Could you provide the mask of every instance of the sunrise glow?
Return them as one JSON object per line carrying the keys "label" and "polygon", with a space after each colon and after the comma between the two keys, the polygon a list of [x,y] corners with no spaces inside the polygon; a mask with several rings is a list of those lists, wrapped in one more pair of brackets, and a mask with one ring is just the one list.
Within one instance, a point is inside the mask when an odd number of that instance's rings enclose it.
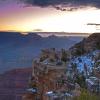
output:
{"label": "sunrise glow", "polygon": [[91,33],[99,31],[98,29],[97,31],[95,26],[89,26],[86,24],[91,23],[100,23],[100,20],[98,20],[100,17],[100,10],[94,7],[88,7],[76,10],[77,11],[61,11],[54,9],[56,8],[44,7],[45,8],[37,7],[20,7],[17,5],[18,6],[14,6],[14,9],[10,8],[6,10],[3,6],[2,8],[1,6],[2,10],[0,10],[0,31],[12,31],[29,32],[33,32],[37,30],[39,30],[43,32],[78,32],[87,33]]}

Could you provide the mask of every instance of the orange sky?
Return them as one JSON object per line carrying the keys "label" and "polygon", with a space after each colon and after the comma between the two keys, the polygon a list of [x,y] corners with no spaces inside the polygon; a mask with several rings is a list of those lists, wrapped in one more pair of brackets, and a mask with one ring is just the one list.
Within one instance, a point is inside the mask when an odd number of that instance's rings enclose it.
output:
{"label": "orange sky", "polygon": [[0,31],[19,31],[23,32],[32,31],[41,30],[47,32],[79,32],[92,33],[98,31],[100,30],[96,30],[95,26],[87,26],[87,23],[100,23],[100,10],[93,7],[88,7],[83,9],[79,9],[75,11],[63,11],[57,10],[53,8],[49,8],[31,7],[16,7],[14,8],[15,9],[11,8],[6,11],[6,9],[4,8],[1,9],[0,14]]}

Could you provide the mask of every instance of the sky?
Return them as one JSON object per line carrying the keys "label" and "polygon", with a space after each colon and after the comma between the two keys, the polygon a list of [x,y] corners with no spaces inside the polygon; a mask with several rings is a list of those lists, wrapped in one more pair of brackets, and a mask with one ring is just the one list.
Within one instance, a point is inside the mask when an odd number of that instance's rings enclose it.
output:
{"label": "sky", "polygon": [[[75,32],[88,33],[99,32],[100,30],[99,31],[100,26],[98,25],[96,26],[95,24],[100,24],[100,0],[0,0],[0,31],[11,31],[30,32],[35,32],[33,31],[42,32]],[[93,25],[86,25],[89,23],[93,23]]]}

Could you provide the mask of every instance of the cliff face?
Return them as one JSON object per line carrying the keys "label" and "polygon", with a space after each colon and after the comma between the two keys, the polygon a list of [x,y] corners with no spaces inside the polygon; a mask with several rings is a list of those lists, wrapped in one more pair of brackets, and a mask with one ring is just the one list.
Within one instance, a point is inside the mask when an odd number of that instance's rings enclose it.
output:
{"label": "cliff face", "polygon": [[29,77],[31,73],[31,68],[27,68],[25,69],[17,69],[10,71],[7,72],[1,75],[0,76],[0,100],[22,100],[21,97],[24,92],[25,94],[26,89],[28,85],[28,83]]}
{"label": "cliff face", "polygon": [[83,40],[72,47],[70,49],[73,55],[81,55],[85,53],[88,53],[92,51],[100,49],[100,33],[93,33],[93,34],[88,37],[89,38],[83,39]]}
{"label": "cliff face", "polygon": [[100,33],[95,33],[91,35],[84,41],[84,48],[86,52],[93,50],[100,49]]}
{"label": "cliff face", "polygon": [[[64,70],[59,70],[51,69],[53,70],[49,70],[48,73],[44,74],[41,73],[40,75],[36,76],[34,76],[38,78],[37,84],[36,82],[36,86],[38,89],[38,93],[36,95],[31,93],[27,93],[22,96],[22,100],[35,100],[36,97],[41,99],[42,100],[48,100],[48,97],[46,96],[46,92],[52,91],[56,91],[57,89],[57,91],[66,90],[67,86],[66,86],[62,84],[58,85],[60,84],[57,84],[57,81],[60,80],[62,81],[64,79],[61,77],[58,76],[60,75],[61,76],[62,73],[64,73]],[[32,86],[34,84],[32,81]],[[66,75],[65,77],[63,76],[65,79]]]}

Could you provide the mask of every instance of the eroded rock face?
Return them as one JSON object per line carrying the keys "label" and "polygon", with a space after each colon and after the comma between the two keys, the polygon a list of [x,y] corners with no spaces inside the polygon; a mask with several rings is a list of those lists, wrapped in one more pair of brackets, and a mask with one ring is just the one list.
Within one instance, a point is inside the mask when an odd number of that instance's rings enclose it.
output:
{"label": "eroded rock face", "polygon": [[88,37],[89,38],[84,39],[79,43],[78,43],[72,47],[70,48],[70,52],[71,51],[73,55],[80,55],[86,53],[88,53],[95,50],[100,49],[100,33],[93,33],[93,34]]}
{"label": "eroded rock face", "polygon": [[[48,100],[48,97],[46,96],[46,92],[51,91],[59,90],[57,91],[66,90],[67,89],[66,84],[65,86],[63,82],[62,84],[62,80],[65,80],[66,76],[62,76],[62,75],[64,72],[64,70],[59,70],[51,69],[53,70],[49,69],[48,73],[42,74],[40,72],[40,74],[36,76],[34,76],[38,78],[36,85],[35,84],[34,86],[36,86],[36,87],[38,91],[38,94],[37,92],[35,96],[33,93],[33,95],[29,93],[23,95],[22,97],[23,99],[21,100],[35,100],[35,98],[41,98],[38,100]],[[33,86],[33,84],[34,84],[32,80],[32,88]]]}
{"label": "eroded rock face", "polygon": [[98,49],[100,49],[100,33],[95,33],[91,35],[84,41],[84,48],[86,52],[92,51]]}
{"label": "eroded rock face", "polygon": [[25,68],[23,69],[17,69],[10,71],[7,72],[1,75],[0,76],[0,100],[22,100],[22,94],[26,92],[26,88],[28,87],[28,82],[31,71],[31,68]]}

